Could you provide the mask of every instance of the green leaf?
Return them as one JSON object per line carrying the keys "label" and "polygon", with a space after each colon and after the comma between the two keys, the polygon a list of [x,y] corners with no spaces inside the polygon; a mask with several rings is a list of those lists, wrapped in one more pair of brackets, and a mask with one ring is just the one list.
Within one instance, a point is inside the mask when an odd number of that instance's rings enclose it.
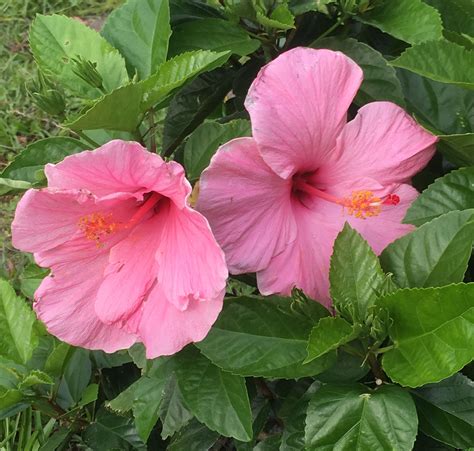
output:
{"label": "green leaf", "polygon": [[260,11],[256,11],[256,21],[265,27],[281,30],[286,30],[290,29],[295,28],[294,17],[288,6],[284,4],[280,4],[273,10],[269,17],[268,17]]}
{"label": "green leaf", "polygon": [[383,368],[393,381],[405,386],[416,387],[429,383],[437,382],[450,376],[461,369],[474,358],[474,284],[459,284],[438,288],[412,289],[399,290],[383,299],[379,302],[388,309],[393,322],[388,330],[395,347],[385,353],[382,360]]}
{"label": "green leaf", "polygon": [[162,64],[156,73],[147,79],[140,82],[124,86],[101,98],[88,110],[76,119],[66,125],[74,130],[85,130],[102,129],[111,130],[134,131],[142,120],[144,113],[156,104],[165,100],[173,92],[187,81],[205,71],[211,70],[225,63],[230,53],[216,53],[208,51],[198,51],[183,54]]}
{"label": "green leaf", "polygon": [[73,353],[69,358],[65,367],[64,373],[61,379],[58,394],[58,402],[62,407],[66,408],[71,405],[76,404],[81,400],[84,391],[89,384],[92,372],[92,367],[89,355],[89,351],[79,348],[75,348]]}
{"label": "green leaf", "polygon": [[48,357],[45,363],[44,371],[53,376],[60,376],[67,361],[74,351],[72,347],[66,343],[58,342]]}
{"label": "green leaf", "polygon": [[412,449],[417,433],[417,425],[418,421],[414,403],[409,393],[401,388],[393,385],[385,385],[373,391],[362,385],[329,385],[324,386],[314,393],[308,407],[305,433],[307,450],[330,450],[334,449],[352,451],[385,450],[408,450]]}
{"label": "green leaf", "polygon": [[474,213],[474,167],[464,168],[452,172],[438,179],[423,192],[412,204],[408,210],[403,222],[418,226],[430,221],[435,218],[454,210],[463,210],[472,209]]}
{"label": "green leaf", "polygon": [[426,3],[435,8],[440,12],[445,30],[449,30],[460,34],[464,34],[474,36],[474,23],[473,6],[471,0],[425,0]]}
{"label": "green leaf", "polygon": [[439,135],[440,141],[437,148],[449,159],[453,162],[459,165],[474,165],[474,133],[466,133],[468,134]]}
{"label": "green leaf", "polygon": [[82,395],[81,399],[78,404],[78,406],[83,407],[91,403],[96,401],[98,397],[98,391],[99,387],[98,384],[90,384],[84,391]]}
{"label": "green leaf", "polygon": [[368,45],[351,38],[342,39],[338,37],[331,37],[317,40],[315,48],[324,48],[342,52],[355,61],[362,69],[364,73],[364,79],[355,100],[358,105],[362,105],[377,100],[386,100],[394,102],[403,107],[405,103],[401,85],[394,70],[380,53]]}
{"label": "green leaf", "polygon": [[221,370],[204,357],[194,348],[188,348],[176,355],[177,362],[176,373],[179,387],[186,405],[199,421],[205,424],[209,428],[227,436],[243,441],[249,441],[252,437],[252,415],[244,378]]}
{"label": "green leaf", "polygon": [[386,278],[375,254],[368,244],[347,222],[335,240],[333,253],[331,258],[329,278],[330,282],[330,292],[336,309],[349,319],[361,322],[365,320],[369,309],[375,302],[378,296],[382,293]]}
{"label": "green leaf", "polygon": [[391,243],[382,253],[380,257],[381,264],[385,271],[393,273],[397,285],[401,287],[422,287],[441,286],[462,281],[470,258],[474,236],[474,211],[469,209],[464,211],[453,211],[424,224],[417,230]]}
{"label": "green leaf", "polygon": [[217,441],[219,437],[218,433],[209,429],[205,426],[196,420],[192,420],[189,424],[182,428],[172,439],[166,451],[201,451],[210,449]]}
{"label": "green leaf", "polygon": [[454,43],[443,40],[439,40],[424,43],[411,47],[404,51],[401,56],[390,62],[393,66],[404,68],[436,81],[458,85],[465,88],[474,89],[474,82],[471,75],[471,70],[474,65],[474,52]]}
{"label": "green leaf", "polygon": [[205,339],[197,344],[202,353],[218,366],[227,371],[244,376],[258,376],[276,378],[296,378],[315,375],[327,369],[335,360],[335,353],[330,353],[306,365],[302,364],[307,355],[307,340],[314,324],[319,318],[330,315],[322,306],[318,318],[312,318],[302,313],[293,311],[291,299],[274,296],[263,298],[249,296],[226,300],[223,311]]}
{"label": "green leaf", "polygon": [[376,27],[385,32],[395,37],[411,44],[415,44],[427,41],[437,40],[442,38],[442,24],[440,15],[438,11],[420,0],[385,0],[359,17],[363,22]]}
{"label": "green leaf", "polygon": [[38,172],[42,171],[45,164],[50,163],[56,163],[68,156],[81,151],[86,150],[91,147],[75,139],[64,137],[52,137],[40,140],[29,145],[19,154],[14,159],[0,174],[1,177],[19,180],[27,181],[31,183],[36,183],[45,176],[38,177]]}
{"label": "green leaf", "polygon": [[0,347],[2,350],[2,356],[11,359],[18,363],[24,364],[31,358],[33,351],[38,345],[38,337],[34,326],[36,319],[35,315],[31,309],[24,300],[16,296],[14,289],[10,286],[8,282],[0,279]]}
{"label": "green leaf", "polygon": [[20,190],[21,191],[29,189],[33,186],[30,182],[27,182],[9,179],[0,177],[0,195],[2,195],[11,191],[12,191]]}
{"label": "green leaf", "polygon": [[418,412],[421,430],[427,435],[456,448],[467,449],[474,443],[474,383],[468,378],[458,373],[447,379],[436,384],[430,384],[413,391]]}
{"label": "green leaf", "polygon": [[251,136],[251,131],[250,122],[246,120],[235,120],[224,124],[220,124],[216,122],[207,122],[198,127],[191,135],[187,141],[184,150],[184,163],[187,173],[188,179],[192,181],[198,179],[203,171],[209,164],[212,157],[221,145],[237,137]]}
{"label": "green leaf", "polygon": [[410,112],[414,113],[417,119],[430,128],[435,130],[437,134],[465,134],[473,131],[474,124],[471,124],[474,113],[474,91],[456,86],[438,82],[428,79],[404,69],[397,69],[397,75],[401,82]]}
{"label": "green leaf", "polygon": [[40,384],[52,385],[54,382],[49,375],[39,370],[33,370],[22,380],[18,387],[21,391],[29,387]]}
{"label": "green leaf", "polygon": [[71,59],[79,56],[86,60],[97,64],[96,69],[102,77],[105,90],[109,92],[128,82],[128,77],[124,60],[117,50],[112,47],[109,43],[96,32],[85,25],[78,20],[58,15],[45,16],[39,14],[33,22],[30,32],[30,43],[33,54],[41,70],[54,77],[78,95],[90,98],[95,98],[101,95],[100,90],[89,85],[74,73]]}
{"label": "green leaf", "polygon": [[17,389],[10,389],[4,391],[0,389],[0,412],[17,404],[23,399],[23,395],[21,391]]}
{"label": "green leaf", "polygon": [[305,361],[307,363],[355,339],[359,334],[361,330],[360,326],[351,324],[349,323],[341,317],[326,317],[320,319],[317,325],[312,329],[308,343],[308,355]]}
{"label": "green leaf", "polygon": [[328,383],[341,383],[356,382],[362,379],[368,373],[370,369],[365,360],[364,357],[352,355],[340,349],[337,352],[337,359],[334,365],[322,373],[316,376],[317,380]]}
{"label": "green leaf", "polygon": [[139,437],[133,423],[133,419],[118,416],[102,408],[97,414],[94,422],[89,425],[85,430],[83,434],[84,442],[94,450],[106,451],[127,450],[131,448],[142,451],[146,451],[146,446]]}
{"label": "green leaf", "polygon": [[168,49],[168,43],[171,33],[169,4],[168,0],[128,0],[124,5],[114,10],[108,17],[102,31],[103,35],[114,47],[118,49],[132,67],[136,68],[140,79],[145,79],[155,72],[162,63],[166,61]]}
{"label": "green leaf", "polygon": [[256,39],[251,39],[245,30],[237,25],[225,20],[213,18],[207,18],[183,23],[174,27],[172,36],[170,42],[170,49],[169,54],[172,56],[191,50],[210,50],[218,52],[225,51],[230,51],[234,54],[244,56],[254,52],[260,47],[260,41]]}
{"label": "green leaf", "polygon": [[173,435],[184,427],[193,418],[193,414],[188,410],[184,402],[181,392],[177,383],[176,377],[171,377],[168,382],[163,391],[163,399],[161,404],[159,413],[162,424],[161,438],[165,439]]}
{"label": "green leaf", "polygon": [[45,268],[42,268],[35,264],[31,263],[26,266],[21,273],[19,277],[20,281],[20,289],[22,294],[28,298],[33,298],[35,292],[44,278],[49,274],[49,269]]}

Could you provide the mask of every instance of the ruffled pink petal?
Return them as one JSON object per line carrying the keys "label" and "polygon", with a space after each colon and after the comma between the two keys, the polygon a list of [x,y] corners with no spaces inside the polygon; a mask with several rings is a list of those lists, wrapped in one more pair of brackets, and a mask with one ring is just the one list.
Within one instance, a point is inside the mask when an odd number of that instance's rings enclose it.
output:
{"label": "ruffled pink petal", "polygon": [[328,50],[317,50],[306,48],[295,48],[284,53],[263,68],[250,88],[245,105],[251,116],[253,136],[266,163],[285,179],[296,172],[315,170],[324,163],[335,146],[336,140],[346,121],[346,113],[362,81],[363,73],[358,65],[342,53]]}
{"label": "ruffled pink petal", "polygon": [[291,182],[284,180],[278,176],[268,167],[259,154],[255,141],[251,138],[238,138],[222,146],[213,158],[209,167],[201,176],[200,193],[196,208],[207,217],[218,242],[224,250],[229,270],[234,274],[257,271],[266,267],[273,256],[284,250],[286,246],[294,240],[296,235],[296,225],[291,212]]}
{"label": "ruffled pink petal", "polygon": [[204,301],[215,298],[225,287],[228,274],[224,254],[215,239],[207,221],[200,213],[187,207],[181,210],[170,202],[167,207],[158,213],[154,232],[157,236],[159,244],[155,256],[157,266],[156,281],[165,297],[180,310],[185,310],[192,301]]}
{"label": "ruffled pink petal", "polygon": [[137,202],[133,199],[124,200],[111,198],[104,201],[99,200],[89,192],[78,190],[64,190],[44,189],[42,190],[28,190],[18,204],[12,226],[12,237],[13,245],[20,250],[35,253],[50,249],[66,242],[80,232],[79,225],[80,218],[98,212],[109,212],[113,211],[118,219],[128,216]]}
{"label": "ruffled pink petal", "polygon": [[[79,346],[90,349],[99,349],[109,352],[113,352],[130,347],[136,340],[136,336],[125,332],[115,327],[106,325],[99,320],[94,310],[94,301],[103,278],[103,273],[108,261],[107,252],[102,252],[79,239],[58,247],[68,246],[67,249],[48,251],[42,254],[43,262],[53,267],[52,275],[44,279],[36,293],[34,307],[38,316],[46,325],[49,332],[64,341],[75,346]],[[57,254],[61,255],[61,263],[57,262]]]}
{"label": "ruffled pink petal", "polygon": [[190,185],[184,181],[184,171],[178,163],[165,163],[159,155],[149,152],[138,143],[114,140],[93,151],[86,151],[67,157],[61,162],[55,165],[49,163],[45,168],[49,187],[65,189],[85,189],[100,197],[110,196],[119,193],[132,193],[140,200],[146,192],[155,191],[173,199],[176,203],[184,206],[185,198],[190,193]]}
{"label": "ruffled pink petal", "polygon": [[338,140],[337,147],[334,157],[318,169],[318,179],[322,184],[331,185],[366,176],[377,180],[386,185],[392,183],[405,183],[425,166],[434,154],[437,137],[427,132],[422,128],[400,107],[390,102],[373,102],[361,108],[355,118],[345,126]]}
{"label": "ruffled pink petal", "polygon": [[164,355],[171,355],[179,351],[188,344],[202,340],[207,334],[222,308],[224,295],[224,289],[213,298],[205,300],[193,300],[189,302],[186,310],[179,309],[167,298],[160,285],[156,285],[150,294],[143,307],[137,327],[140,338],[145,345],[147,358],[154,358]]}
{"label": "ruffled pink petal", "polygon": [[[329,217],[327,223],[320,217],[324,214],[320,211],[316,213],[299,202],[294,202],[293,209],[298,228],[296,240],[286,248],[283,252],[272,258],[267,268],[257,273],[257,281],[260,292],[265,295],[276,293],[289,295],[294,287],[300,288],[308,295],[326,306],[331,305],[329,294],[329,282],[328,278],[330,258],[334,241],[343,224],[342,216],[340,209],[337,222],[331,222],[333,218]],[[330,212],[336,212],[337,206],[320,201],[320,208]]]}

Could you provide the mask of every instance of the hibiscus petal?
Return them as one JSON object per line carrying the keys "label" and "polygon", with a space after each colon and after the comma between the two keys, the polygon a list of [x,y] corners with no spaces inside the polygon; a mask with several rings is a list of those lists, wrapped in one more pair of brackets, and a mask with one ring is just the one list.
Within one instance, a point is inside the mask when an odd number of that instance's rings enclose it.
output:
{"label": "hibiscus petal", "polygon": [[[330,259],[332,252],[333,243],[343,224],[342,216],[340,212],[336,217],[337,222],[324,222],[321,218],[321,212],[317,213],[295,201],[293,207],[298,229],[296,240],[281,253],[272,258],[267,268],[257,273],[257,281],[260,292],[265,295],[276,293],[289,295],[293,287],[301,288],[308,295],[326,306],[331,306],[329,295],[329,282],[328,278]],[[326,206],[333,211],[339,206],[321,202],[320,205],[323,210]]]}
{"label": "hibiscus petal", "polygon": [[336,157],[320,167],[318,171],[318,180],[323,184],[335,184],[345,181],[367,176],[377,180],[384,184],[407,182],[411,177],[425,166],[434,154],[437,137],[427,132],[422,128],[400,107],[390,102],[373,102],[361,108],[355,118],[345,126],[338,140],[337,149],[335,153]]}
{"label": "hibiscus petal", "polygon": [[342,53],[328,50],[317,50],[306,48],[296,48],[284,53],[263,68],[250,88],[245,105],[251,116],[253,136],[266,163],[285,179],[297,171],[309,171],[317,169],[328,157],[336,143],[336,139],[346,121],[346,113],[362,81],[363,73],[358,65]]}
{"label": "hibiscus petal", "polygon": [[207,218],[218,242],[224,249],[229,270],[234,274],[257,271],[266,267],[272,257],[280,252],[296,238],[296,226],[291,213],[291,182],[283,180],[268,167],[259,154],[255,141],[251,138],[238,138],[222,146],[213,158],[209,167],[202,175],[200,183],[200,192],[197,207]]}
{"label": "hibiscus petal", "polygon": [[169,301],[159,285],[156,285],[144,305],[138,328],[140,337],[146,348],[146,356],[150,359],[165,355],[171,355],[179,351],[188,344],[204,339],[222,309],[224,294],[224,289],[213,298],[204,301],[192,300],[185,311],[181,310]]}
{"label": "hibiscus petal", "polygon": [[159,155],[149,152],[138,143],[114,140],[93,151],[85,151],[68,157],[58,164],[48,164],[45,169],[49,187],[68,189],[85,189],[101,197],[113,195],[117,193],[132,193],[140,200],[146,192],[155,191],[171,198],[180,205],[184,206],[185,197],[190,193],[190,185],[184,181],[184,171],[178,163],[165,163]]}
{"label": "hibiscus petal", "polygon": [[154,231],[157,235],[159,243],[155,256],[157,267],[157,283],[168,300],[181,310],[185,310],[191,301],[214,299],[225,287],[228,274],[224,255],[211,232],[208,222],[200,213],[189,208],[179,209],[173,204],[169,202],[168,207],[159,212],[157,216],[158,220]]}
{"label": "hibiscus petal", "polygon": [[[107,253],[95,250],[82,240],[78,239],[59,247],[66,247],[71,251],[63,250],[59,254],[57,249],[45,252],[42,256],[44,262],[53,267],[53,274],[44,280],[35,294],[36,301],[34,307],[38,316],[46,325],[49,332],[64,341],[75,346],[79,346],[90,349],[99,349],[109,352],[113,352],[130,347],[136,340],[136,336],[125,332],[115,327],[106,325],[99,320],[94,310],[94,300],[103,278],[103,273],[108,261]],[[57,254],[61,255],[61,263],[57,263]]]}

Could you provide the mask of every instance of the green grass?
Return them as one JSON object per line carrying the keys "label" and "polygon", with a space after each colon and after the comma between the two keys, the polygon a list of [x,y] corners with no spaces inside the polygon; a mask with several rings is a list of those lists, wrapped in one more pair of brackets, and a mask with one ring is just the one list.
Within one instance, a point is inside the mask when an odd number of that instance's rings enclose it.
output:
{"label": "green grass", "polygon": [[[37,77],[36,67],[28,45],[28,33],[31,22],[38,13],[44,14],[57,13],[81,18],[92,26],[98,26],[107,13],[124,1],[122,0],[1,0],[0,5],[0,65],[2,72],[0,84],[0,162],[0,171],[29,143],[56,133],[59,125],[50,117],[35,106],[26,89]],[[0,197],[0,277],[14,278],[22,268],[24,259],[11,245],[10,226],[18,199],[17,195]]]}

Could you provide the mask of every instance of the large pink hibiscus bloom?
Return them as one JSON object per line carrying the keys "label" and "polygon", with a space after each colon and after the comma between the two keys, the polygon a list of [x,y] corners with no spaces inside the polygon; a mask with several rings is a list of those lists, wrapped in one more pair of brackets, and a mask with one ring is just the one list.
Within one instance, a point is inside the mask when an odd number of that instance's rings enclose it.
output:
{"label": "large pink hibiscus bloom", "polygon": [[335,238],[346,220],[361,233],[378,254],[387,244],[411,230],[411,226],[400,223],[407,209],[418,193],[409,183],[411,177],[425,166],[433,155],[436,138],[422,129],[398,106],[389,102],[374,102],[362,107],[352,121],[346,122],[347,111],[362,81],[363,75],[361,68],[341,52],[296,48],[283,54],[263,68],[250,88],[245,105],[251,116],[253,138],[235,139],[221,147],[202,176],[197,208],[207,217],[218,242],[223,247],[231,274],[256,272],[259,289],[264,294],[279,293],[288,294],[295,285],[326,305],[330,305],[328,290],[329,263]]}
{"label": "large pink hibiscus bloom", "polygon": [[14,246],[24,251],[33,252],[36,262],[41,266],[51,268],[52,274],[44,280],[35,295],[35,310],[50,332],[65,341],[74,345],[111,352],[128,347],[137,340],[144,342],[148,358],[175,353],[188,343],[203,339],[221,310],[227,274],[223,253],[217,244],[204,217],[187,206],[187,198],[191,190],[181,166],[174,162],[166,163],[157,155],[147,151],[137,143],[112,141],[96,150],[84,152],[68,157],[58,165],[46,165],[48,188],[40,190],[29,190],[20,201],[12,226]]}

